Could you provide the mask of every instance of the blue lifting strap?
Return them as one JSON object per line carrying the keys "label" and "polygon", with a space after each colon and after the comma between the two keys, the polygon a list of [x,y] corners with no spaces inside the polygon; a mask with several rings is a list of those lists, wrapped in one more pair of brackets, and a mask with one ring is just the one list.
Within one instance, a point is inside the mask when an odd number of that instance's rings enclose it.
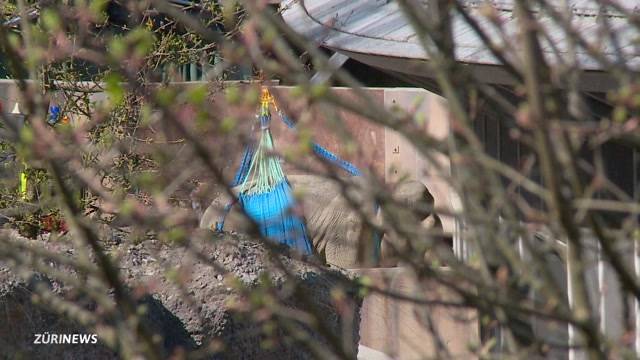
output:
{"label": "blue lifting strap", "polygon": [[[360,170],[354,165],[349,162],[342,159],[317,143],[313,143],[312,147],[315,154],[323,158],[333,164],[339,167],[353,176],[361,176],[362,174]],[[289,128],[294,129],[296,124],[285,114],[281,110],[277,110],[278,114],[285,125]]]}
{"label": "blue lifting strap", "polygon": [[228,203],[224,207],[223,211],[218,220],[215,224],[215,231],[218,232],[222,232],[224,227],[224,222],[226,217],[235,203],[237,202],[237,200],[233,200]]}
{"label": "blue lifting strap", "polygon": [[314,142],[312,147],[315,154],[327,160],[331,163],[341,168],[348,173],[353,176],[361,176],[362,174],[358,168],[349,162],[341,159],[336,155],[319,145]]}
{"label": "blue lifting strap", "polygon": [[244,153],[241,162],[240,166],[237,171],[233,181],[231,184],[231,188],[240,185],[245,179],[248,174],[250,167],[252,158],[255,150],[253,145],[250,144],[245,147]]}
{"label": "blue lifting strap", "polygon": [[[235,175],[234,179],[230,186],[235,187],[243,183],[249,171],[252,158],[255,151],[254,147],[251,143],[245,147],[240,166],[237,171]],[[225,218],[237,201],[236,198],[225,205],[223,211],[218,220],[215,224],[215,232],[223,232]]]}

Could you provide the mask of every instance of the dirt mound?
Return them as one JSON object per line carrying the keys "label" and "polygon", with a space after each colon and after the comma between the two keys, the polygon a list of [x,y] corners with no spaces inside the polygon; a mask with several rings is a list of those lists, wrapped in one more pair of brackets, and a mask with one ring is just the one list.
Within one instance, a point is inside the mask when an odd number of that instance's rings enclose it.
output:
{"label": "dirt mound", "polygon": [[[346,344],[347,351],[353,354],[357,351],[360,302],[347,290],[347,299],[336,298],[335,287],[343,287],[348,275],[340,271],[323,269],[291,257],[282,248],[279,255],[271,256],[263,244],[239,235],[208,233],[204,238],[191,241],[187,247],[169,247],[156,240],[148,240],[133,246],[112,244],[108,251],[118,259],[122,278],[146,311],[143,320],[154,335],[161,336],[165,356],[178,352],[210,351],[206,358],[235,359],[303,359],[321,356],[329,344]],[[119,357],[101,343],[95,344],[56,345],[33,344],[36,334],[90,334],[95,332],[50,311],[47,306],[32,302],[35,288],[44,285],[54,294],[68,298],[78,295],[70,286],[49,279],[37,272],[25,273],[9,270],[9,266],[0,262],[0,309],[6,309],[0,316],[0,355],[12,358],[110,359]],[[298,310],[310,311],[321,314],[323,333],[312,331],[300,318]],[[46,245],[67,256],[74,256],[73,249],[57,244]],[[92,301],[72,298],[73,302],[93,311],[97,307]],[[310,348],[304,345],[307,338],[326,345]],[[50,263],[54,268],[61,269],[61,265]],[[64,270],[75,276],[70,269]]]}

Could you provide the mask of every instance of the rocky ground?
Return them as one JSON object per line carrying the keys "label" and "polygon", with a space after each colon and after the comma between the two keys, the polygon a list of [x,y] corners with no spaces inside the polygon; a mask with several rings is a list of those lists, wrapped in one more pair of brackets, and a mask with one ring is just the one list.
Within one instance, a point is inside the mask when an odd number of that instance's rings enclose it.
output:
{"label": "rocky ground", "polygon": [[[263,244],[240,235],[206,233],[186,246],[169,246],[151,238],[134,245],[116,238],[105,244],[108,252],[117,259],[121,277],[140,304],[145,304],[148,310],[143,320],[154,334],[161,336],[165,355],[207,353],[206,358],[235,359],[301,359],[318,357],[334,339],[345,344],[348,352],[355,354],[358,342],[359,302],[348,290],[346,299],[334,296],[336,287],[343,287],[350,274],[335,270],[331,270],[289,255],[285,249],[280,249],[275,257],[271,257]],[[97,309],[94,301],[78,297],[76,289],[60,281],[52,280],[42,274],[45,269],[55,269],[76,278],[77,274],[70,268],[54,260],[38,264],[46,268],[27,270],[16,270],[15,264],[0,260],[0,358],[47,359],[114,359],[120,357],[101,343],[94,345],[33,344],[35,334],[94,333],[93,329],[84,327],[51,310],[51,304],[33,302],[37,287],[44,285],[54,294],[93,312]],[[315,348],[315,353],[276,324],[294,314],[299,310],[321,313],[325,332],[333,335],[331,339],[295,321],[289,324],[296,334],[308,337],[323,345]],[[254,307],[262,301],[245,301],[249,290],[261,299],[276,298],[284,305],[277,316],[264,311],[265,307]],[[75,248],[67,243],[51,240],[42,242],[49,250],[68,258],[77,256]],[[12,235],[13,256],[29,262],[29,252],[19,249],[37,242]],[[274,268],[279,261],[290,275]],[[266,279],[276,286],[271,291],[264,286]],[[6,258],[9,252],[0,248],[0,259]]]}

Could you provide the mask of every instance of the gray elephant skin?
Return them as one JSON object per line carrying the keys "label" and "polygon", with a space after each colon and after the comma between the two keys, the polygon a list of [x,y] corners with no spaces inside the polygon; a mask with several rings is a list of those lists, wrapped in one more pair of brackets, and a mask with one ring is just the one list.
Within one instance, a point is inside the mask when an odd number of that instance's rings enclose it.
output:
{"label": "gray elephant skin", "polygon": [[[392,260],[394,249],[400,244],[394,243],[393,238],[384,234],[381,243],[380,256],[374,256],[376,245],[376,237],[371,229],[363,222],[360,214],[353,209],[342,193],[340,184],[323,177],[312,175],[290,175],[288,179],[296,196],[300,201],[307,227],[308,234],[311,239],[315,254],[328,264],[344,268],[357,268],[377,265],[396,266],[396,261]],[[441,228],[440,221],[436,215],[427,210],[433,205],[433,198],[424,184],[410,180],[401,183],[394,187],[393,198],[407,209],[424,209],[414,211],[426,228]],[[206,229],[214,229],[231,197],[226,193],[214,199],[201,218],[199,226]],[[226,216],[223,230],[244,233],[250,232],[251,224],[243,214],[240,206],[236,204]],[[374,200],[366,199],[366,191],[354,189],[364,189],[365,183],[363,178],[355,177],[349,180],[355,183],[348,197],[370,209],[367,213],[372,214],[375,208]],[[373,220],[379,225],[384,219],[380,212]],[[235,194],[239,189],[233,188]]]}

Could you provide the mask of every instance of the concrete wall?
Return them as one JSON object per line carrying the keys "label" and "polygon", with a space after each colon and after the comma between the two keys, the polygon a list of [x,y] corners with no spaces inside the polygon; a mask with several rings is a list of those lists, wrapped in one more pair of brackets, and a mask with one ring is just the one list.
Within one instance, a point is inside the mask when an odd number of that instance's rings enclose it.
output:
{"label": "concrete wall", "polygon": [[[397,132],[387,128],[385,132],[385,141],[384,162],[385,170],[384,174],[386,182],[393,182],[404,176],[421,181],[428,187],[434,197],[436,207],[445,209],[453,210],[451,189],[447,179],[451,172],[449,158],[443,154],[433,151],[427,156],[423,156],[410,142]],[[405,110],[413,111],[424,118],[423,131],[430,136],[442,140],[449,135],[449,120],[445,101],[442,97],[422,89],[395,88],[397,89],[384,89],[384,104],[388,107],[396,106]],[[444,230],[453,234],[454,222],[451,217],[441,216]]]}
{"label": "concrete wall", "polygon": [[418,304],[414,302],[399,300],[389,296],[374,293],[365,298],[361,312],[360,344],[383,353],[394,359],[416,359],[437,358],[447,354],[452,358],[467,359],[474,358],[469,346],[479,344],[479,332],[477,314],[474,309],[450,307],[438,304],[459,301],[453,291],[431,279],[417,281],[410,270],[401,268],[387,268],[383,269],[364,269],[354,270],[358,275],[368,277],[377,288],[399,295],[431,301],[431,304]]}

